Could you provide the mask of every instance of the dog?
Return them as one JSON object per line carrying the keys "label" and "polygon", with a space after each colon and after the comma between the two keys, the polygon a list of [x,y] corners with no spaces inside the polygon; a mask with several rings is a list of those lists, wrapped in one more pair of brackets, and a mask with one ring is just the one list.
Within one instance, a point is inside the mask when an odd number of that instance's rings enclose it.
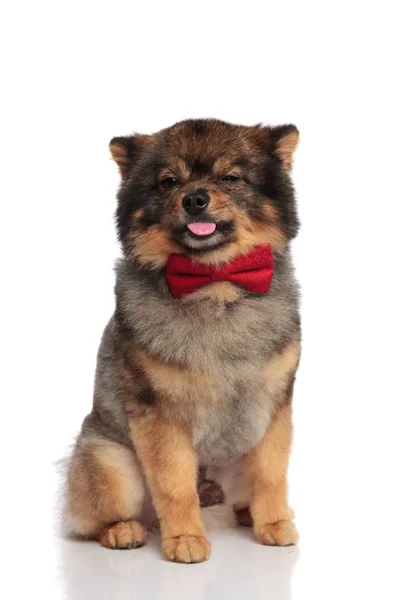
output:
{"label": "dog", "polygon": [[241,484],[233,506],[239,523],[253,526],[256,540],[261,544],[283,546],[296,544],[298,535],[287,499],[287,472],[292,436],[292,397],[301,344],[298,285],[293,272],[290,243],[300,229],[290,172],[299,136],[296,126],[243,126],[212,119],[185,120],[151,135],[138,134],[111,139],[110,150],[122,176],[115,219],[124,257],[116,265],[115,312],[104,331],[98,354],[92,411],[84,420],[68,466],[65,519],[68,531],[76,537],[95,539],[108,548],[135,548],[144,545],[147,533],[142,516],[150,499],[160,524],[163,557],[172,562],[199,563],[211,555],[200,506],[228,502],[218,476],[238,466]]}

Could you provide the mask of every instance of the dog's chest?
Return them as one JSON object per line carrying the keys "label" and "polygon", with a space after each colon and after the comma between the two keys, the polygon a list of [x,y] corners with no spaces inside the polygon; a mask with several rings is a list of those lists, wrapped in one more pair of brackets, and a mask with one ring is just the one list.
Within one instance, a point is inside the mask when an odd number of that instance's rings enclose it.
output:
{"label": "dog's chest", "polygon": [[149,295],[146,304],[137,304],[138,309],[130,314],[135,339],[152,356],[159,356],[163,364],[162,368],[152,371],[151,378],[152,387],[163,399],[163,406],[167,417],[186,421],[192,434],[193,441],[201,465],[225,465],[234,461],[255,446],[260,440],[267,428],[272,412],[271,402],[266,385],[266,372],[269,361],[281,344],[291,326],[291,313],[281,299],[277,300],[271,295],[244,299],[231,305],[225,306],[215,302],[182,303],[174,301],[152,302],[153,298]]}
{"label": "dog's chest", "polygon": [[[265,312],[261,303],[253,303],[248,311],[244,309],[239,314],[223,309],[189,315],[190,318],[166,319],[159,324],[155,333],[146,336],[147,345],[158,351],[162,350],[169,364],[167,376],[165,370],[159,380],[155,373],[151,384],[165,397],[171,417],[185,420],[191,430],[195,449],[198,455],[200,464],[222,466],[234,461],[255,446],[260,440],[268,425],[271,411],[265,384],[265,371],[269,356],[273,350],[274,336],[269,334],[271,330],[276,334],[268,322],[270,315]],[[186,366],[172,366],[185,360]]]}
{"label": "dog's chest", "polygon": [[187,414],[192,433],[193,443],[201,465],[223,466],[236,460],[256,445],[264,434],[269,422],[271,411],[271,405],[261,377],[253,368],[253,377],[246,382],[233,376],[229,379],[225,378],[222,382],[215,381],[212,388],[194,391],[194,399]]}

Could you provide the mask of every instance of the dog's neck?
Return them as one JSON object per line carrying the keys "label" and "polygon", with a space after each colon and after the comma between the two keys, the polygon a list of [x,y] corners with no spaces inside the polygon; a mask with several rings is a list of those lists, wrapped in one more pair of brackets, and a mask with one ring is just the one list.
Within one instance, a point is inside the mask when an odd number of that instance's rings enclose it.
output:
{"label": "dog's neck", "polygon": [[[254,248],[247,253],[236,257],[232,260],[220,266],[206,265],[194,262],[190,259],[180,254],[171,254],[166,265],[166,276],[169,288],[173,297],[178,298],[192,294],[201,288],[217,283],[228,283],[253,293],[262,294],[267,293],[273,276],[274,264],[272,252],[270,244],[265,244]],[[227,290],[230,286],[225,286]]]}
{"label": "dog's neck", "polygon": [[[142,290],[147,289],[149,293],[155,293],[161,299],[168,301],[173,298],[167,284],[166,269],[165,264],[156,268],[147,267],[135,261],[130,260],[126,258],[121,260],[117,263],[117,281],[115,290],[117,297],[123,292],[120,282],[124,281],[124,286],[140,287]],[[276,287],[274,283],[285,279],[290,282],[292,279],[292,263],[290,247],[288,246],[278,251],[272,249],[272,253],[274,264],[274,274],[272,284],[267,296],[273,295]],[[234,297],[243,298],[254,295],[242,289],[239,294],[228,294],[229,297]],[[237,291],[239,288],[230,284],[217,285],[218,281],[212,286],[205,287],[214,287],[215,290],[224,288],[226,289],[234,287]],[[203,298],[208,296],[200,291],[194,294],[190,294],[187,299]],[[184,254],[189,260],[194,258],[188,254]]]}

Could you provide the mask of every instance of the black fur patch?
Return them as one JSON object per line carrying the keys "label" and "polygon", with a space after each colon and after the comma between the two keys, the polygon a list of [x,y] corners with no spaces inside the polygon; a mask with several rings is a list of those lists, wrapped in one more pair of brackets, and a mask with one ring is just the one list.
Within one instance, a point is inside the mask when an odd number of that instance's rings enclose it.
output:
{"label": "black fur patch", "polygon": [[156,398],[154,391],[150,388],[146,388],[144,389],[139,391],[136,395],[136,399],[139,404],[146,406],[152,406],[155,404]]}
{"label": "black fur patch", "polygon": [[198,119],[192,121],[191,125],[193,133],[199,136],[203,136],[206,132],[206,120]]}
{"label": "black fur patch", "polygon": [[199,488],[197,488],[201,507],[207,507],[216,505],[224,503],[225,499],[225,495],[221,486],[217,482],[210,480],[205,479],[197,483]]}
{"label": "black fur patch", "polygon": [[195,161],[191,166],[191,179],[194,180],[212,174],[213,166],[213,162],[207,162],[209,163],[199,161]]}

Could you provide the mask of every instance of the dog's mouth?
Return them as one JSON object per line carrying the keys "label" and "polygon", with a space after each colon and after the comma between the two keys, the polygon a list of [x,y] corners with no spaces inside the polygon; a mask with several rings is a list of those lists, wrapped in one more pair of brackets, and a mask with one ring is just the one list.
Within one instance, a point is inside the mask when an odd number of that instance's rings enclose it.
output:
{"label": "dog's mouth", "polygon": [[193,251],[205,251],[214,249],[223,245],[231,241],[234,228],[234,221],[223,221],[219,222],[208,220],[194,221],[180,225],[175,227],[173,233],[175,240],[184,247]]}
{"label": "dog's mouth", "polygon": [[197,237],[201,237],[208,236],[212,235],[216,229],[216,223],[208,222],[195,222],[193,223],[189,223],[187,226],[191,233]]}

